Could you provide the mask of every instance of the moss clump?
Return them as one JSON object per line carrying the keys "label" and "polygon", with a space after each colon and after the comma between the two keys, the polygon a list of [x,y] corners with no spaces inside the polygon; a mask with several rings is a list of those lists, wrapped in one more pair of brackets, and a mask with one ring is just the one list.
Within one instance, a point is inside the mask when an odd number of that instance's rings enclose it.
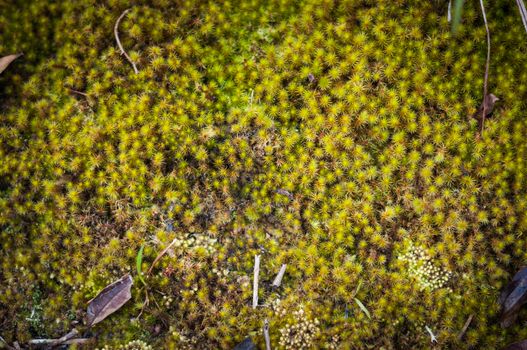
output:
{"label": "moss clump", "polygon": [[[179,242],[156,265],[147,282],[151,300],[143,309],[145,286],[134,284],[133,301],[95,327],[99,348],[140,340],[159,348],[229,348],[249,335],[262,345],[261,322],[268,316],[273,346],[292,344],[286,327],[301,322],[294,317],[301,305],[307,322],[319,321],[309,340],[314,348],[430,348],[429,326],[444,348],[497,348],[511,341],[527,337],[527,329],[518,325],[505,331],[498,328],[496,299],[500,289],[526,258],[527,200],[526,90],[527,70],[525,33],[511,1],[494,1],[487,6],[493,45],[489,91],[501,98],[481,140],[476,138],[476,121],[469,118],[481,102],[486,49],[485,32],[477,4],[467,4],[459,34],[452,37],[446,17],[446,5],[431,1],[376,0],[314,1],[167,1],[86,0],[55,3],[33,1],[15,5],[6,0],[0,15],[0,51],[2,55],[22,51],[26,54],[0,76],[0,255],[0,330],[7,341],[66,334],[98,290],[128,271],[135,272],[134,260],[140,246],[145,245],[142,270],[146,272],[157,254],[177,237]],[[402,258],[410,244],[426,250],[428,259],[452,275],[432,288],[422,288]],[[260,302],[268,307],[250,308],[253,260],[261,253]],[[138,75],[118,50],[112,31],[116,20],[126,8],[132,8],[119,25],[121,42],[139,69]],[[280,289],[269,286],[283,263],[289,264]],[[462,342],[456,336],[470,314],[476,315]],[[279,297],[282,310],[279,315],[269,305]],[[38,325],[26,319],[38,310]],[[360,309],[354,298],[361,300],[371,319]]]}

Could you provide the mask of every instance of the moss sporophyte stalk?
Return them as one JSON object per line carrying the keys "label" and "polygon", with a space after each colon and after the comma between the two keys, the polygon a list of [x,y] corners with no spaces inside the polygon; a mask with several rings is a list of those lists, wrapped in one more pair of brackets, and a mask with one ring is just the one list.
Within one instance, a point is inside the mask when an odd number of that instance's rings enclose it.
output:
{"label": "moss sporophyte stalk", "polygon": [[[265,349],[262,325],[267,318],[272,349],[431,349],[430,329],[441,349],[497,349],[527,336],[523,311],[515,324],[504,330],[499,327],[497,295],[527,258],[527,145],[524,136],[527,132],[527,37],[513,0],[484,1],[492,41],[488,91],[499,98],[484,124],[484,137],[477,137],[478,121],[472,117],[481,105],[486,57],[486,32],[478,1],[465,1],[461,24],[454,35],[447,17],[448,1],[376,0],[230,1],[174,0],[86,0],[59,2],[39,0],[14,3],[4,2],[0,17],[0,57],[24,52],[0,74],[0,334],[7,343],[27,344],[31,338],[58,338],[83,324],[87,303],[105,287],[130,272],[134,279],[131,301],[89,330],[93,349],[230,349],[248,337]],[[257,307],[252,308],[254,256],[261,256]],[[271,285],[283,264],[288,265],[278,288]],[[118,38],[130,61],[121,52],[114,32],[118,18],[128,9],[117,25]],[[462,337],[457,337],[470,315],[473,319]]]}

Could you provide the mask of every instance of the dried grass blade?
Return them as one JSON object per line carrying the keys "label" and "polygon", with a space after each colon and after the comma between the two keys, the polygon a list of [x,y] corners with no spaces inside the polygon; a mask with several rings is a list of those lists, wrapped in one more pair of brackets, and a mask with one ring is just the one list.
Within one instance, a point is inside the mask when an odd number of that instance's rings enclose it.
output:
{"label": "dried grass blade", "polygon": [[177,238],[175,238],[167,247],[160,252],[154,260],[147,273],[148,276],[151,272],[156,263],[161,259],[176,242],[177,240]]}
{"label": "dried grass blade", "polygon": [[254,270],[253,283],[253,299],[252,308],[256,308],[258,304],[258,282],[259,278],[260,260],[260,255],[256,255],[255,258]]}
{"label": "dried grass blade", "polygon": [[135,74],[138,74],[138,71],[136,65],[132,60],[130,56],[127,54],[122,45],[119,38],[118,28],[119,24],[122,19],[130,10],[131,9],[127,9],[120,15],[115,24],[114,29],[114,33],[116,41],[121,52],[132,65],[134,70]]}
{"label": "dried grass blade", "polygon": [[518,6],[520,11],[521,18],[526,31],[527,33],[527,10],[525,4],[523,0],[516,0]]}

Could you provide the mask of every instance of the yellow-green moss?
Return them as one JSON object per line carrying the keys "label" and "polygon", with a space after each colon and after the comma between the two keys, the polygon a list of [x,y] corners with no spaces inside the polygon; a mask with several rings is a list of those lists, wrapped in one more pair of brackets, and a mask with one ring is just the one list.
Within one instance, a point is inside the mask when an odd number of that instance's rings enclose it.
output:
{"label": "yellow-green moss", "polygon": [[[489,90],[500,98],[492,119],[485,123],[484,138],[476,139],[476,120],[468,120],[482,99],[486,47],[485,31],[477,4],[467,3],[460,31],[454,38],[447,23],[446,1],[361,0],[144,1],[90,0],[60,2],[0,0],[0,55],[24,52],[0,77],[0,330],[5,340],[24,342],[33,337],[59,337],[82,319],[86,304],[100,289],[128,271],[135,273],[135,257],[140,246],[145,245],[142,271],[147,271],[157,254],[176,237],[179,243],[161,259],[147,279],[150,301],[139,318],[145,296],[141,282],[134,285],[132,302],[96,326],[97,346],[115,347],[138,339],[156,348],[229,348],[249,335],[262,346],[262,321],[269,318],[273,347],[290,344],[294,324],[309,324],[309,336],[300,336],[315,348],[430,348],[429,326],[444,348],[495,348],[527,336],[527,330],[519,324],[505,331],[499,328],[497,298],[500,289],[526,258],[527,202],[527,114],[527,38],[512,0],[487,3],[492,45]],[[435,267],[451,272],[446,279],[425,289],[405,257],[411,246],[421,247]],[[253,255],[261,253],[260,302],[265,306],[251,309]],[[113,34],[114,22],[126,8],[132,8],[119,25],[121,43],[138,66],[138,75],[118,49]],[[273,290],[269,285],[282,264],[289,264],[281,287]],[[456,338],[469,315],[475,315],[462,342]],[[368,309],[371,319],[358,307],[355,297]]]}

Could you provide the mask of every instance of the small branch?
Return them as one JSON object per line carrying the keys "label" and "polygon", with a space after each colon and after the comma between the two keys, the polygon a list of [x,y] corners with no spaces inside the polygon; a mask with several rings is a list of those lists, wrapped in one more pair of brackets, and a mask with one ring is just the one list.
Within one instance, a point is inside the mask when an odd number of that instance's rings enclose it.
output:
{"label": "small branch", "polygon": [[516,0],[517,4],[519,8],[523,24],[525,28],[525,29],[527,33],[527,10],[523,1],[524,0]]}
{"label": "small branch", "polygon": [[138,320],[143,313],[145,308],[145,307],[149,305],[149,299],[147,290],[145,288],[145,301],[144,301],[142,306],[140,312],[136,318]]}
{"label": "small branch", "polygon": [[4,344],[5,347],[10,350],[15,350],[15,348],[11,346],[0,336],[0,343]]}
{"label": "small branch", "polygon": [[167,247],[160,252],[153,262],[146,274],[147,275],[149,275],[151,272],[154,266],[161,258],[161,257],[165,255],[172,246],[176,243],[177,239],[176,237]]}
{"label": "small branch", "polygon": [[85,93],[80,91],[69,88],[67,88],[70,92],[80,95],[85,96],[83,97],[88,97],[88,94]]}
{"label": "small branch", "polygon": [[79,334],[79,332],[74,328],[68,333],[60,338],[56,339],[33,339],[28,342],[31,345],[37,345],[35,346],[41,345],[54,346],[62,344],[71,344],[72,340],[78,340],[73,338],[76,338]]}
{"label": "small branch", "polygon": [[253,303],[252,305],[254,310],[257,307],[258,303],[258,280],[259,276],[260,260],[260,255],[255,255],[254,275],[253,282]]}
{"label": "small branch", "polygon": [[484,83],[483,104],[482,115],[481,128],[480,133],[483,138],[483,132],[485,119],[487,112],[486,99],[487,101],[488,80],[490,60],[490,49],[491,51],[490,42],[490,34],[486,16],[483,0],[480,0],[480,3],[483,17],[486,31],[487,45],[487,53],[485,70]]}
{"label": "small branch", "polygon": [[264,325],[263,329],[265,341],[266,346],[266,350],[271,350],[271,344],[269,330],[269,323],[268,319],[265,319],[264,321]]}
{"label": "small branch", "polygon": [[458,335],[458,340],[461,340],[466,332],[471,323],[473,319],[474,314],[471,314],[466,321],[462,329]]}
{"label": "small branch", "polygon": [[426,330],[429,334],[431,338],[431,343],[434,344],[432,343],[436,343],[438,342],[436,337],[430,328],[426,325],[425,328]]}
{"label": "small branch", "polygon": [[77,337],[79,334],[78,330],[74,328],[72,330],[58,340],[61,342],[64,342]]}
{"label": "small branch", "polygon": [[114,32],[115,38],[119,48],[120,48],[121,52],[132,65],[134,70],[135,74],[139,74],[137,68],[135,64],[130,57],[125,51],[120,41],[118,32],[118,28],[119,24],[122,19],[130,10],[131,9],[126,9],[120,16],[117,20],[114,27]]}
{"label": "small branch", "polygon": [[272,284],[273,287],[279,287],[283,278],[287,265],[288,264],[283,264],[280,269],[274,280]]}
{"label": "small branch", "polygon": [[84,344],[89,342],[93,339],[89,338],[75,338],[77,339],[72,339],[65,342],[63,344],[69,345],[78,344]]}
{"label": "small branch", "polygon": [[55,339],[35,339],[30,341],[29,344],[30,346],[41,347],[47,347],[45,348],[54,347],[60,345],[86,344],[92,340],[91,338],[74,338],[76,339],[71,339],[63,342],[61,343],[57,343],[51,342]]}

